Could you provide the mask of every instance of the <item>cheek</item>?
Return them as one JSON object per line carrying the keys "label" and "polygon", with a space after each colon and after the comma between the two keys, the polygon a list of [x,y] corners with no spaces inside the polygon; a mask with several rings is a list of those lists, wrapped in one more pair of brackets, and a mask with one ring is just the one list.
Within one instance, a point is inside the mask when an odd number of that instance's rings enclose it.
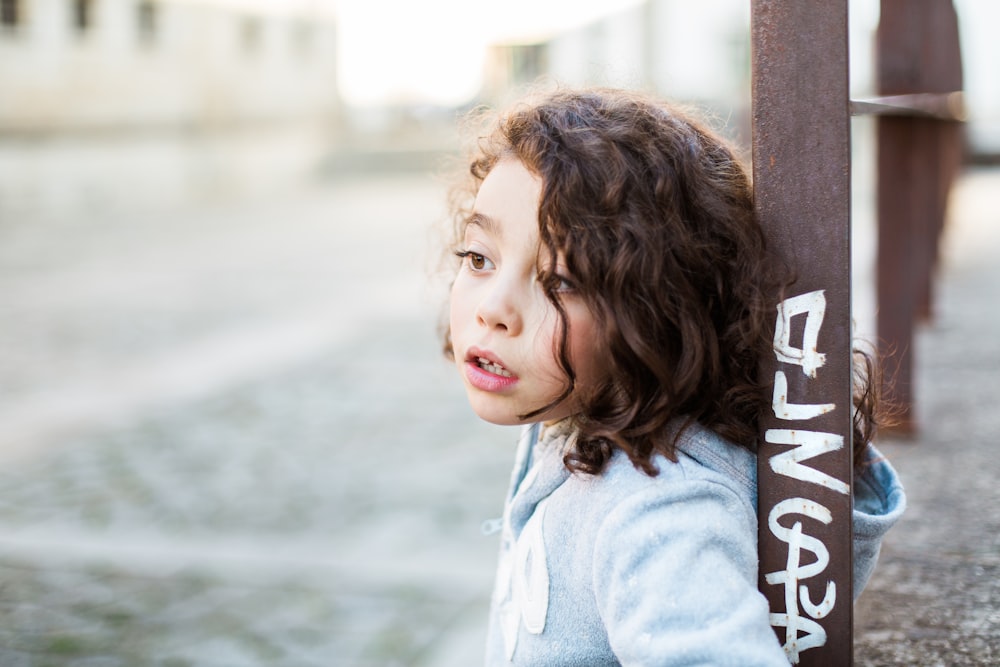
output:
{"label": "cheek", "polygon": [[[558,311],[546,300],[541,299],[535,312],[533,328],[535,332],[533,346],[534,356],[539,366],[550,369],[550,373],[561,382],[565,382],[565,375],[562,370],[559,361],[560,328]],[[572,355],[573,344],[572,337],[568,340],[570,354]]]}
{"label": "cheek", "polygon": [[606,364],[602,361],[604,352],[599,340],[597,327],[588,312],[585,316],[576,316],[570,329],[569,346],[570,359],[577,373],[578,383],[589,385],[597,383],[600,379]]}

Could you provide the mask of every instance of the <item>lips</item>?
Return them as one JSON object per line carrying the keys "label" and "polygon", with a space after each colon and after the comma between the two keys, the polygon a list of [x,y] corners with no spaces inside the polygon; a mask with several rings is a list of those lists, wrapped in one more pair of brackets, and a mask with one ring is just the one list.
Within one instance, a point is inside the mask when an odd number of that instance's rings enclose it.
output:
{"label": "lips", "polygon": [[503,362],[490,352],[471,347],[466,356],[465,365],[466,377],[471,385],[483,391],[494,392],[505,390],[517,382],[518,378],[514,373],[504,366]]}
{"label": "lips", "polygon": [[487,357],[477,357],[476,362],[478,363],[479,367],[488,372],[508,378],[513,377],[513,374],[501,365],[490,361]]}

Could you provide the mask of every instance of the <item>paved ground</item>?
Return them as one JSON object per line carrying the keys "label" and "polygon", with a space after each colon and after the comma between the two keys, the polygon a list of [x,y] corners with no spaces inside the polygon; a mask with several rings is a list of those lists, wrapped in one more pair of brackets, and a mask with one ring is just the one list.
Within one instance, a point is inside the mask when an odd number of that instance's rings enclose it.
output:
{"label": "paved ground", "polygon": [[1000,664],[1000,483],[1000,459],[997,447],[1000,436],[1000,268],[1000,214],[995,203],[1000,189],[1000,174],[996,170],[968,173],[956,193],[937,300],[936,321],[921,332],[916,343],[918,410],[922,431],[913,442],[887,442],[882,445],[900,472],[908,491],[909,509],[885,543],[878,570],[856,608],[856,660],[861,665],[909,665],[944,666]]}
{"label": "paved ground", "polygon": [[425,176],[335,182],[310,190],[147,212],[128,210],[32,218],[4,215],[0,246],[0,453],[0,665],[470,665],[479,660],[497,542],[480,534],[482,520],[495,517],[509,471],[513,434],[481,424],[469,412],[457,382],[438,353],[436,297],[429,288],[428,229],[443,207],[443,189]]}
{"label": "paved ground", "polygon": [[[436,349],[434,291],[428,288],[428,224],[441,215],[442,186],[421,175],[338,181],[296,192],[171,207],[56,207],[35,215],[30,205],[0,210],[0,635],[0,666],[466,666],[479,663],[496,542],[479,534],[480,522],[495,515],[507,477],[514,434],[477,423]],[[909,489],[911,509],[886,545],[881,566],[857,608],[857,662],[864,665],[988,665],[1000,662],[1000,492],[994,481],[1000,466],[989,450],[1000,431],[996,292],[1000,283],[1000,223],[988,197],[1000,189],[1000,173],[967,176],[960,192],[964,216],[952,227],[936,323],[919,338],[921,437],[913,443],[885,442]]]}

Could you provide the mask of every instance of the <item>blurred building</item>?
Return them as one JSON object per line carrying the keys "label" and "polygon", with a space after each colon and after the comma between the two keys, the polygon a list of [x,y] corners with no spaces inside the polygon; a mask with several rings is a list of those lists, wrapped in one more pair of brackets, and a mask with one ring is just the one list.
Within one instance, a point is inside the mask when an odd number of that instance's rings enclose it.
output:
{"label": "blurred building", "polygon": [[678,0],[648,0],[596,21],[536,42],[494,45],[489,55],[484,91],[485,98],[502,101],[540,77],[565,85],[602,85],[645,89],[672,99],[695,105],[719,116],[733,134],[745,138],[750,66],[749,2],[729,0],[705,0],[695,3]]}
{"label": "blurred building", "polygon": [[149,127],[195,127],[308,118],[328,122],[339,114],[336,65],[336,29],[332,18],[300,3],[278,2],[244,8],[202,0],[0,0],[0,133],[49,133],[70,130],[116,130]]}
{"label": "blurred building", "polygon": [[47,211],[62,216],[83,210],[121,205],[160,206],[192,198],[251,192],[294,185],[316,174],[340,138],[342,113],[338,87],[337,27],[333,15],[311,0],[260,1],[192,0],[0,0],[0,216],[10,220]]}
{"label": "blurred building", "polygon": [[[646,89],[675,100],[697,105],[715,115],[741,143],[749,140],[750,67],[750,2],[746,0],[643,0],[632,7],[586,25],[539,39],[506,42],[490,48],[483,96],[488,103],[502,103],[541,77],[566,85],[611,85]],[[968,0],[954,0],[959,16],[964,59],[966,101],[969,110],[968,139],[972,157],[1000,156],[1000,90],[995,73],[1000,58],[992,30],[1000,16],[1000,4]],[[875,31],[878,23],[878,3],[867,0],[852,0],[850,7],[851,96],[857,98],[874,96]]]}

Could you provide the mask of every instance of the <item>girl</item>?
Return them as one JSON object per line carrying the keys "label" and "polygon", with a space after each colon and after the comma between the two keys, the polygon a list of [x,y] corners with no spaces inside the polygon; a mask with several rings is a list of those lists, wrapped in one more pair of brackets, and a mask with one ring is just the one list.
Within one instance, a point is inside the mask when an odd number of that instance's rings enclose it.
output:
{"label": "girl", "polygon": [[[757,376],[758,360],[771,352],[774,297],[782,282],[753,214],[750,180],[731,150],[708,129],[675,109],[623,90],[561,91],[519,106],[496,121],[471,163],[468,198],[457,206],[459,268],[452,287],[446,351],[456,362],[475,413],[494,424],[525,424],[502,521],[502,546],[489,626],[487,665],[788,665],[770,624],[766,601],[757,590],[755,448],[758,417],[770,400]],[[864,399],[857,412],[856,535],[856,577],[863,586],[882,536],[903,511],[903,492],[891,468],[867,444],[874,422],[872,401]]]}

